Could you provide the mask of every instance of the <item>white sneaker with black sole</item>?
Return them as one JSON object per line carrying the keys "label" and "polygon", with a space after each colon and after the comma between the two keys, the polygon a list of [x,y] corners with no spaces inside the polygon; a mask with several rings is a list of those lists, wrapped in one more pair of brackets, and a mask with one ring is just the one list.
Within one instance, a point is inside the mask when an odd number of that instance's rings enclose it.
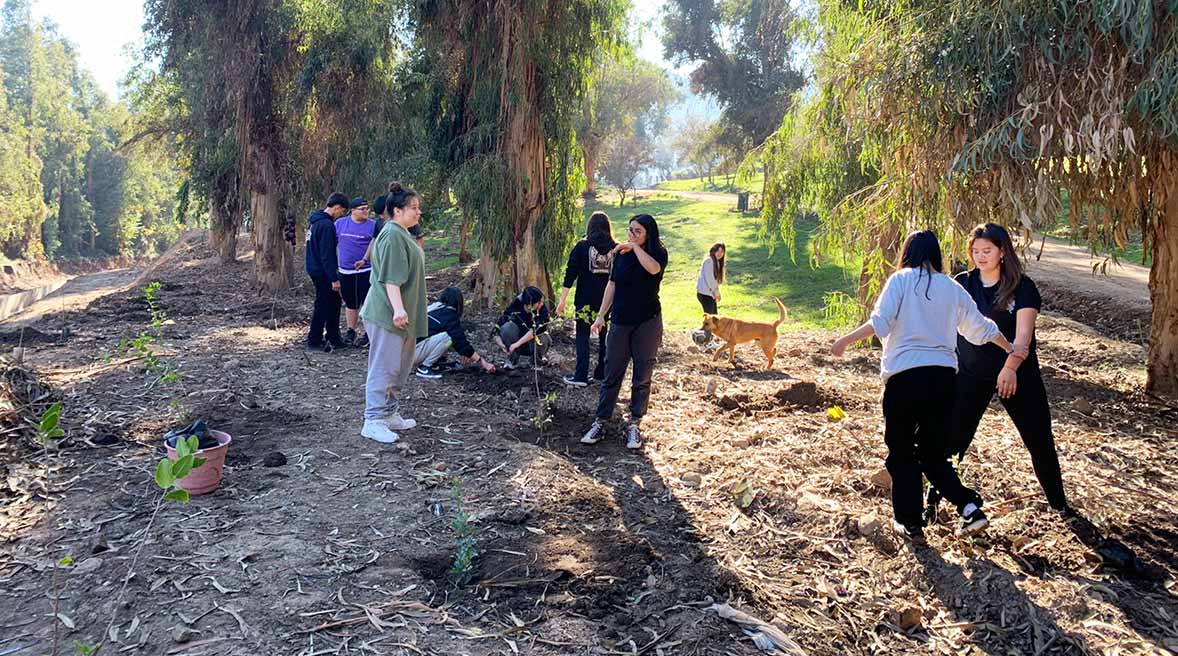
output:
{"label": "white sneaker with black sole", "polygon": [[988,519],[982,510],[972,503],[970,503],[962,510],[961,523],[956,531],[956,536],[960,538],[974,535],[986,529],[989,525]]}
{"label": "white sneaker with black sole", "polygon": [[593,423],[589,429],[580,440],[580,443],[590,445],[598,443],[604,438],[605,430],[604,422],[599,419],[595,419]]}
{"label": "white sneaker with black sole", "polygon": [[362,436],[380,443],[390,444],[396,442],[399,438],[398,434],[392,430],[388,424],[383,420],[377,419],[366,419],[361,431]]}
{"label": "white sneaker with black sole", "polygon": [[638,424],[634,423],[629,423],[626,433],[626,448],[633,450],[641,448],[643,440]]}

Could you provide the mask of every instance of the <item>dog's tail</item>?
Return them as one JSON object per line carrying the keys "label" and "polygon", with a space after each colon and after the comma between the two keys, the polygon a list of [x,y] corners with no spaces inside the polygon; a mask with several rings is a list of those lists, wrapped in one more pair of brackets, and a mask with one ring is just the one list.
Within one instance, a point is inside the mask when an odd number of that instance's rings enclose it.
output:
{"label": "dog's tail", "polygon": [[786,320],[786,309],[783,303],[776,297],[772,297],[778,307],[779,311],[779,318],[773,325],[775,329],[782,323]]}

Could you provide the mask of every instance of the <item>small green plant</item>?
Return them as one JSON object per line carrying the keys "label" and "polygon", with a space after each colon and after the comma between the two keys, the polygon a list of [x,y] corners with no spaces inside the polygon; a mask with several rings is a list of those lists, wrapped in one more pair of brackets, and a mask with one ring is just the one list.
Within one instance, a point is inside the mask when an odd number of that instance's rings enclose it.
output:
{"label": "small green plant", "polygon": [[144,300],[148,307],[151,317],[149,330],[142,331],[134,338],[120,340],[119,350],[128,353],[134,353],[144,360],[149,371],[156,375],[155,382],[173,383],[179,381],[180,377],[176,365],[155,355],[149,346],[158,338],[162,336],[163,325],[167,320],[167,315],[158,305],[158,295],[161,289],[161,284],[157,281],[153,281],[146,286],[144,292]]}
{"label": "small green plant", "polygon": [[56,402],[44,411],[39,420],[37,425],[35,439],[42,445],[47,447],[55,441],[64,437],[66,432],[59,426],[61,413],[63,408],[61,402]]}
{"label": "small green plant", "polygon": [[196,435],[178,439],[175,448],[178,458],[174,461],[165,457],[158,462],[155,473],[155,481],[158,487],[164,491],[163,499],[186,503],[190,500],[188,491],[179,487],[179,481],[207,461],[203,458],[196,457],[195,453],[199,450],[199,439]]}
{"label": "small green plant", "polygon": [[470,581],[474,572],[473,560],[477,555],[476,546],[477,542],[469,513],[465,510],[465,495],[461,477],[455,477],[451,493],[451,497],[455,505],[455,515],[451,522],[451,527],[454,532],[455,542],[455,552],[450,574],[458,585],[464,585]]}
{"label": "small green plant", "polygon": [[537,413],[533,419],[534,426],[543,433],[544,431],[553,420],[555,404],[558,398],[558,392],[554,390],[544,395],[539,401],[538,406]]}

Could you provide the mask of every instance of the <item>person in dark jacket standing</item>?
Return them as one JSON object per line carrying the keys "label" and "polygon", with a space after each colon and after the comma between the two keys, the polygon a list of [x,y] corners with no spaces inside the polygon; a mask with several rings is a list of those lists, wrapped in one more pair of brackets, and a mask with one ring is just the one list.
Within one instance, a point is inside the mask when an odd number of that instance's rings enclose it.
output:
{"label": "person in dark jacket standing", "polygon": [[527,287],[506,307],[496,322],[492,337],[508,358],[507,368],[515,368],[522,354],[533,357],[533,363],[543,360],[550,342],[546,332],[550,317],[544,302],[544,294],[537,287]]}
{"label": "person in dark jacket standing", "polygon": [[605,317],[609,314],[612,324],[606,346],[606,368],[594,422],[581,439],[582,444],[595,444],[603,439],[605,432],[604,424],[613,414],[627,368],[633,363],[629,424],[626,433],[626,448],[637,449],[643,444],[640,423],[648,408],[652,376],[663,334],[659,291],[668,261],[668,252],[662,244],[655,219],[650,214],[639,214],[630,221],[627,241],[614,247],[614,261],[598,315],[591,328],[591,334],[598,334],[604,329]]}
{"label": "person in dark jacket standing", "polygon": [[[568,386],[585,387],[588,383],[591,320],[600,308],[606,287],[613,258],[612,251],[616,245],[608,215],[603,212],[594,212],[589,218],[586,237],[578,242],[571,251],[566,268],[560,300],[555,312],[559,317],[564,314],[570,290],[575,285],[574,303],[576,358],[576,367],[573,375],[563,377]],[[598,337],[598,356],[592,379],[600,381],[604,378],[605,355],[608,329],[603,327]]]}
{"label": "person in dark jacket standing", "polygon": [[417,339],[414,362],[417,376],[426,379],[438,379],[442,374],[434,367],[451,347],[460,355],[464,364],[477,364],[487,373],[495,373],[495,367],[478,353],[470,343],[461,322],[464,306],[464,299],[460,290],[455,287],[447,287],[435,302],[427,307],[429,336]]}
{"label": "person in dark jacket standing", "polygon": [[[1030,455],[1032,467],[1051,508],[1067,517],[1071,512],[1064,490],[1060,466],[1054,442],[1049,405],[1036,353],[1035,324],[1041,305],[1040,294],[1033,280],[1023,273],[1021,262],[1007,230],[996,224],[988,223],[975,227],[967,246],[975,269],[957,275],[955,279],[972,297],[980,311],[995,322],[1005,337],[1015,345],[1015,352],[1009,355],[993,345],[975,345],[959,338],[957,345],[959,368],[956,381],[949,453],[963,459],[974,438],[981,419],[996,391]],[[925,510],[926,523],[935,521],[941,493],[930,487]]]}
{"label": "person in dark jacket standing", "polygon": [[349,201],[345,195],[337,192],[330,195],[324,208],[311,213],[306,236],[305,268],[315,287],[315,298],[307,343],[307,348],[329,352],[343,345],[339,327],[341,303],[335,222],[348,211]]}

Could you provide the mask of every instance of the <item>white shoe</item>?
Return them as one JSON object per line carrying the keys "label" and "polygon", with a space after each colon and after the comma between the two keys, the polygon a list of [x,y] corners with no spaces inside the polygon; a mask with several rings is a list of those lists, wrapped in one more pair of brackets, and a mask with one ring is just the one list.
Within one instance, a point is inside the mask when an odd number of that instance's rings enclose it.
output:
{"label": "white shoe", "polygon": [[413,429],[417,424],[415,420],[410,418],[404,418],[398,413],[386,415],[383,419],[390,428],[394,430],[406,430]]}
{"label": "white shoe", "polygon": [[378,419],[366,419],[361,431],[362,436],[380,443],[390,444],[396,442],[399,438],[398,434],[392,430],[386,421]]}

